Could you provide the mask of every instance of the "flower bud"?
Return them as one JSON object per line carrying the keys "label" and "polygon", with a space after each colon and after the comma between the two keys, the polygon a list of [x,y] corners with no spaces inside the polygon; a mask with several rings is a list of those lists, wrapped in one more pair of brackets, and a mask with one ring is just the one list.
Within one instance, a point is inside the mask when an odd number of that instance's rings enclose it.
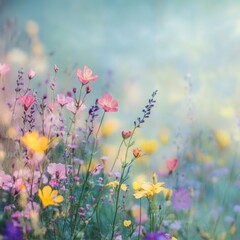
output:
{"label": "flower bud", "polygon": [[139,148],[135,148],[134,150],[133,148],[133,154],[135,158],[137,158],[141,156],[142,152]]}
{"label": "flower bud", "polygon": [[33,79],[36,74],[31,68],[28,73],[28,76],[29,80]]}
{"label": "flower bud", "polygon": [[123,139],[128,139],[132,134],[132,132],[130,131],[122,131],[122,135]]}
{"label": "flower bud", "polygon": [[55,73],[57,73],[59,69],[57,65],[55,63],[54,65],[54,69]]}
{"label": "flower bud", "polygon": [[89,94],[92,90],[91,85],[87,85],[86,90],[86,94]]}

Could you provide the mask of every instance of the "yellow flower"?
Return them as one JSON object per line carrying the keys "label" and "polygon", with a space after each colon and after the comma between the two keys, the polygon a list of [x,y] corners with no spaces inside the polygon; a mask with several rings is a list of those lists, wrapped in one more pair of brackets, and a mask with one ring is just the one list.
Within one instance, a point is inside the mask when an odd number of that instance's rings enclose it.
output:
{"label": "yellow flower", "polygon": [[45,150],[47,150],[49,142],[48,138],[44,136],[42,137],[40,137],[38,132],[36,131],[32,132],[27,132],[21,139],[21,141],[26,147],[34,152],[38,153],[43,154]]}
{"label": "yellow flower", "polygon": [[169,131],[166,129],[161,129],[160,132],[160,142],[164,145],[166,145],[168,143],[169,139]]}
{"label": "yellow flower", "polygon": [[159,193],[165,189],[164,187],[164,183],[162,182],[158,182],[155,184],[150,182],[146,182],[140,185],[136,185],[138,184],[134,183],[135,193],[133,194],[136,199],[139,199],[143,197],[147,197],[148,198],[155,195]]}
{"label": "yellow flower", "polygon": [[[117,187],[119,184],[119,182],[115,180],[116,181],[109,182],[109,183],[104,186],[107,186],[113,188]],[[126,191],[127,191],[127,185],[123,183],[121,185],[121,190]]]}
{"label": "yellow flower", "polygon": [[42,189],[38,189],[38,195],[41,200],[42,203],[44,208],[51,205],[56,206],[58,206],[59,203],[63,202],[64,198],[62,197],[64,196],[58,195],[58,190],[52,190],[51,186],[47,185],[48,186],[43,186],[45,187],[41,190]]}
{"label": "yellow flower", "polygon": [[113,118],[108,120],[102,125],[101,130],[101,132],[103,137],[107,137],[114,133],[118,128],[119,127],[119,123],[117,119],[113,119]]}
{"label": "yellow flower", "polygon": [[220,148],[224,149],[225,148],[229,146],[230,144],[230,135],[227,131],[219,129],[217,130],[216,130],[214,134],[215,136],[215,138]]}
{"label": "yellow flower", "polygon": [[173,237],[172,236],[172,240],[177,240],[177,238]]}
{"label": "yellow flower", "polygon": [[130,227],[131,225],[131,220],[124,220],[123,225],[126,227]]}
{"label": "yellow flower", "polygon": [[157,140],[151,139],[147,140],[140,140],[140,143],[139,144],[142,150],[147,154],[151,154],[157,150],[158,144]]}

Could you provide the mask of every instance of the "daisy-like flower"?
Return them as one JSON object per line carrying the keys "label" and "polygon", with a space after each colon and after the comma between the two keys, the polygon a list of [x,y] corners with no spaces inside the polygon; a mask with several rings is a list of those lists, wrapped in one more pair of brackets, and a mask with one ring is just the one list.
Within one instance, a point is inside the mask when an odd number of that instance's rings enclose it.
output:
{"label": "daisy-like flower", "polygon": [[21,142],[29,149],[36,153],[38,153],[43,154],[45,150],[47,150],[49,143],[49,141],[47,137],[43,136],[41,137],[37,131],[32,131],[34,132],[28,132],[21,138]]}
{"label": "daisy-like flower", "polygon": [[52,189],[48,184],[47,186],[43,186],[45,187],[41,190],[40,188],[38,191],[38,195],[41,200],[43,207],[46,208],[48,206],[58,206],[59,204],[59,203],[63,202],[64,198],[62,197],[64,196],[58,195],[58,190],[52,190]]}
{"label": "daisy-like flower", "polygon": [[24,106],[25,111],[27,111],[30,106],[35,102],[35,99],[32,94],[27,94],[29,95],[21,96],[19,93],[18,97],[23,104]]}
{"label": "daisy-like flower", "polygon": [[93,75],[92,70],[86,66],[84,66],[83,72],[81,69],[77,69],[76,74],[79,80],[82,84],[82,85],[86,85],[87,84],[91,81],[95,81],[98,77],[98,75]]}
{"label": "daisy-like flower", "polygon": [[5,75],[6,73],[10,71],[10,67],[6,64],[1,64],[0,62],[0,77]]}
{"label": "daisy-like flower", "polygon": [[176,211],[178,212],[185,209],[189,209],[191,206],[191,200],[189,191],[184,190],[186,189],[181,188],[175,191],[174,192],[172,196],[172,205],[175,210]]}
{"label": "daisy-like flower", "polygon": [[118,110],[118,102],[117,100],[113,100],[111,95],[107,94],[103,94],[101,98],[97,100],[97,102],[100,106],[101,105],[105,112],[117,112]]}

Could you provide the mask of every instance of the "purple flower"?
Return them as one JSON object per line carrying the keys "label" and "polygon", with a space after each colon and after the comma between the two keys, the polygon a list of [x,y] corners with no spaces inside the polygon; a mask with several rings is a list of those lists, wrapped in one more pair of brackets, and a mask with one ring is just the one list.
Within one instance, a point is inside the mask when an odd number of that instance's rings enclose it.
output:
{"label": "purple flower", "polygon": [[171,240],[171,238],[172,238],[170,234],[166,233],[165,233],[161,231],[162,232],[150,232],[146,234],[145,239],[146,240]]}
{"label": "purple flower", "polygon": [[175,191],[174,192],[172,196],[172,203],[173,207],[177,212],[182,210],[190,208],[191,204],[190,193],[182,188],[179,189]]}
{"label": "purple flower", "polygon": [[16,226],[11,222],[7,222],[5,229],[4,228],[3,240],[9,240],[16,239],[20,240],[23,239],[23,234],[21,228],[20,228]]}

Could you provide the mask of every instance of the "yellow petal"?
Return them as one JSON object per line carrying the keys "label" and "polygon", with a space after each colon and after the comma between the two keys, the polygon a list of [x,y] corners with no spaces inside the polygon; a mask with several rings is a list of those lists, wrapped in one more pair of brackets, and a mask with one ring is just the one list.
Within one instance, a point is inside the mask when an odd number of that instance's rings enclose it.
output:
{"label": "yellow petal", "polygon": [[60,195],[58,196],[55,198],[54,197],[54,202],[59,203],[63,202],[64,199],[63,196]]}
{"label": "yellow petal", "polygon": [[46,186],[42,189],[43,197],[45,198],[51,196],[52,188],[48,185]]}

